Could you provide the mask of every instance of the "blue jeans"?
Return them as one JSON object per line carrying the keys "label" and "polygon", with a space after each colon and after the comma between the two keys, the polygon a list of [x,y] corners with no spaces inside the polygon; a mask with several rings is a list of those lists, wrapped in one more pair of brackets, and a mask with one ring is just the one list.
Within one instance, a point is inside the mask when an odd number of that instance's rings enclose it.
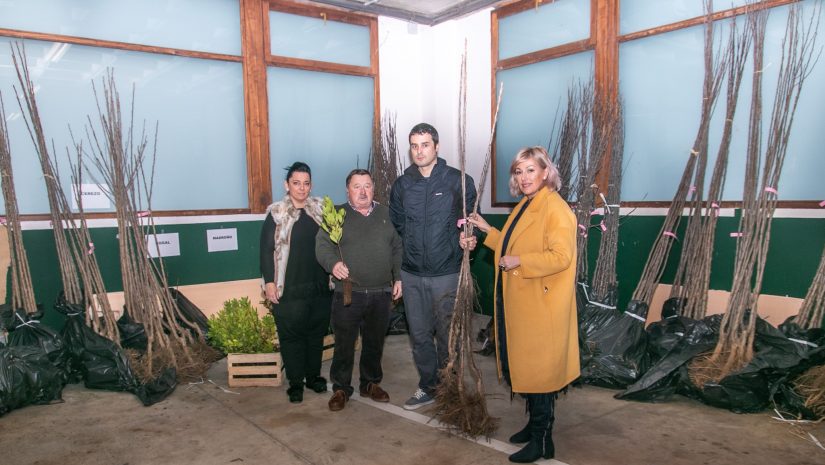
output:
{"label": "blue jeans", "polygon": [[458,282],[458,273],[434,277],[422,277],[411,274],[402,270],[401,275],[405,308],[414,361],[419,374],[419,388],[432,396],[439,381],[438,371],[445,366],[448,358],[449,330],[455,301]]}

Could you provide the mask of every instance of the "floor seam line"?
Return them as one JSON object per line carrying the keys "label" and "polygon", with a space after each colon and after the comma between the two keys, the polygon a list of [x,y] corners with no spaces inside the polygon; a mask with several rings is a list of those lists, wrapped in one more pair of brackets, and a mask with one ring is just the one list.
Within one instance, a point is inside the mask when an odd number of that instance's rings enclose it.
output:
{"label": "floor seam line", "polygon": [[[388,403],[379,403],[360,396],[360,394],[353,394],[350,399],[361,403],[426,426],[446,432],[454,437],[460,438],[509,455],[518,451],[521,447],[498,440],[481,438],[475,439],[455,434],[449,432],[448,426],[440,422],[434,418],[414,411],[409,411],[395,405]],[[570,465],[555,459],[542,459],[533,463],[552,465]]]}

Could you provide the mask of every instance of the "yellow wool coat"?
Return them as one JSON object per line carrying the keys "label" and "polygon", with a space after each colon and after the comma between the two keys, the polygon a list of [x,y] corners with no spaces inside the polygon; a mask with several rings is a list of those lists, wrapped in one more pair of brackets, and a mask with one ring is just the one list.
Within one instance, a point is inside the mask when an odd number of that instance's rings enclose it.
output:
{"label": "yellow wool coat", "polygon": [[[501,250],[504,233],[494,228],[489,230],[484,244],[495,251],[496,278],[496,294],[498,290],[498,279],[502,280],[508,359],[513,393],[543,393],[561,390],[580,375],[580,368],[575,293],[576,255],[576,218],[567,203],[555,192],[543,187],[535,196],[519,220],[509,240],[507,252]],[[498,266],[501,255],[519,256],[520,266],[503,273]],[[513,211],[502,230],[507,231],[516,214],[527,201],[524,197]],[[499,380],[502,376],[499,348],[497,343],[496,352]],[[495,327],[496,343],[499,328]],[[496,312],[501,311],[496,304]]]}

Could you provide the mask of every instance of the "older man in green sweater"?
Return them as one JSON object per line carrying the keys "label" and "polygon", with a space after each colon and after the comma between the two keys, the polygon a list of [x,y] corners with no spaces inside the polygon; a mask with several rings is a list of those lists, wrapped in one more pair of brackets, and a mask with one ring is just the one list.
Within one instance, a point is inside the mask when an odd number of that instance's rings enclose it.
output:
{"label": "older man in green sweater", "polygon": [[[342,410],[354,391],[351,382],[354,359],[355,344],[360,330],[362,335],[359,394],[378,402],[389,402],[389,395],[379,386],[383,376],[381,364],[384,340],[388,325],[391,301],[401,297],[400,269],[402,252],[402,242],[389,218],[389,208],[373,201],[373,185],[370,171],[356,168],[346,177],[348,203],[338,207],[346,210],[342,237],[338,245],[332,243],[327,233],[321,229],[316,237],[316,256],[321,266],[333,275],[335,286],[331,320],[335,338],[335,346],[330,375],[333,386],[333,394],[328,404],[331,411]],[[353,290],[351,305],[344,306],[342,280],[351,280]]]}

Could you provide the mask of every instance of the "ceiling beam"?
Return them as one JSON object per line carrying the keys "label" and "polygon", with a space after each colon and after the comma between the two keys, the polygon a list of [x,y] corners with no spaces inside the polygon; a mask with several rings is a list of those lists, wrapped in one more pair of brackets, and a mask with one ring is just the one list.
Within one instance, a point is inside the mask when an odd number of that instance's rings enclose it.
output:
{"label": "ceiling beam", "polygon": [[466,0],[437,13],[431,15],[409,10],[381,5],[380,1],[367,5],[359,1],[353,0],[313,0],[313,2],[325,4],[339,7],[354,11],[366,12],[378,15],[391,17],[428,26],[432,26],[482,9],[502,1],[503,0]]}

